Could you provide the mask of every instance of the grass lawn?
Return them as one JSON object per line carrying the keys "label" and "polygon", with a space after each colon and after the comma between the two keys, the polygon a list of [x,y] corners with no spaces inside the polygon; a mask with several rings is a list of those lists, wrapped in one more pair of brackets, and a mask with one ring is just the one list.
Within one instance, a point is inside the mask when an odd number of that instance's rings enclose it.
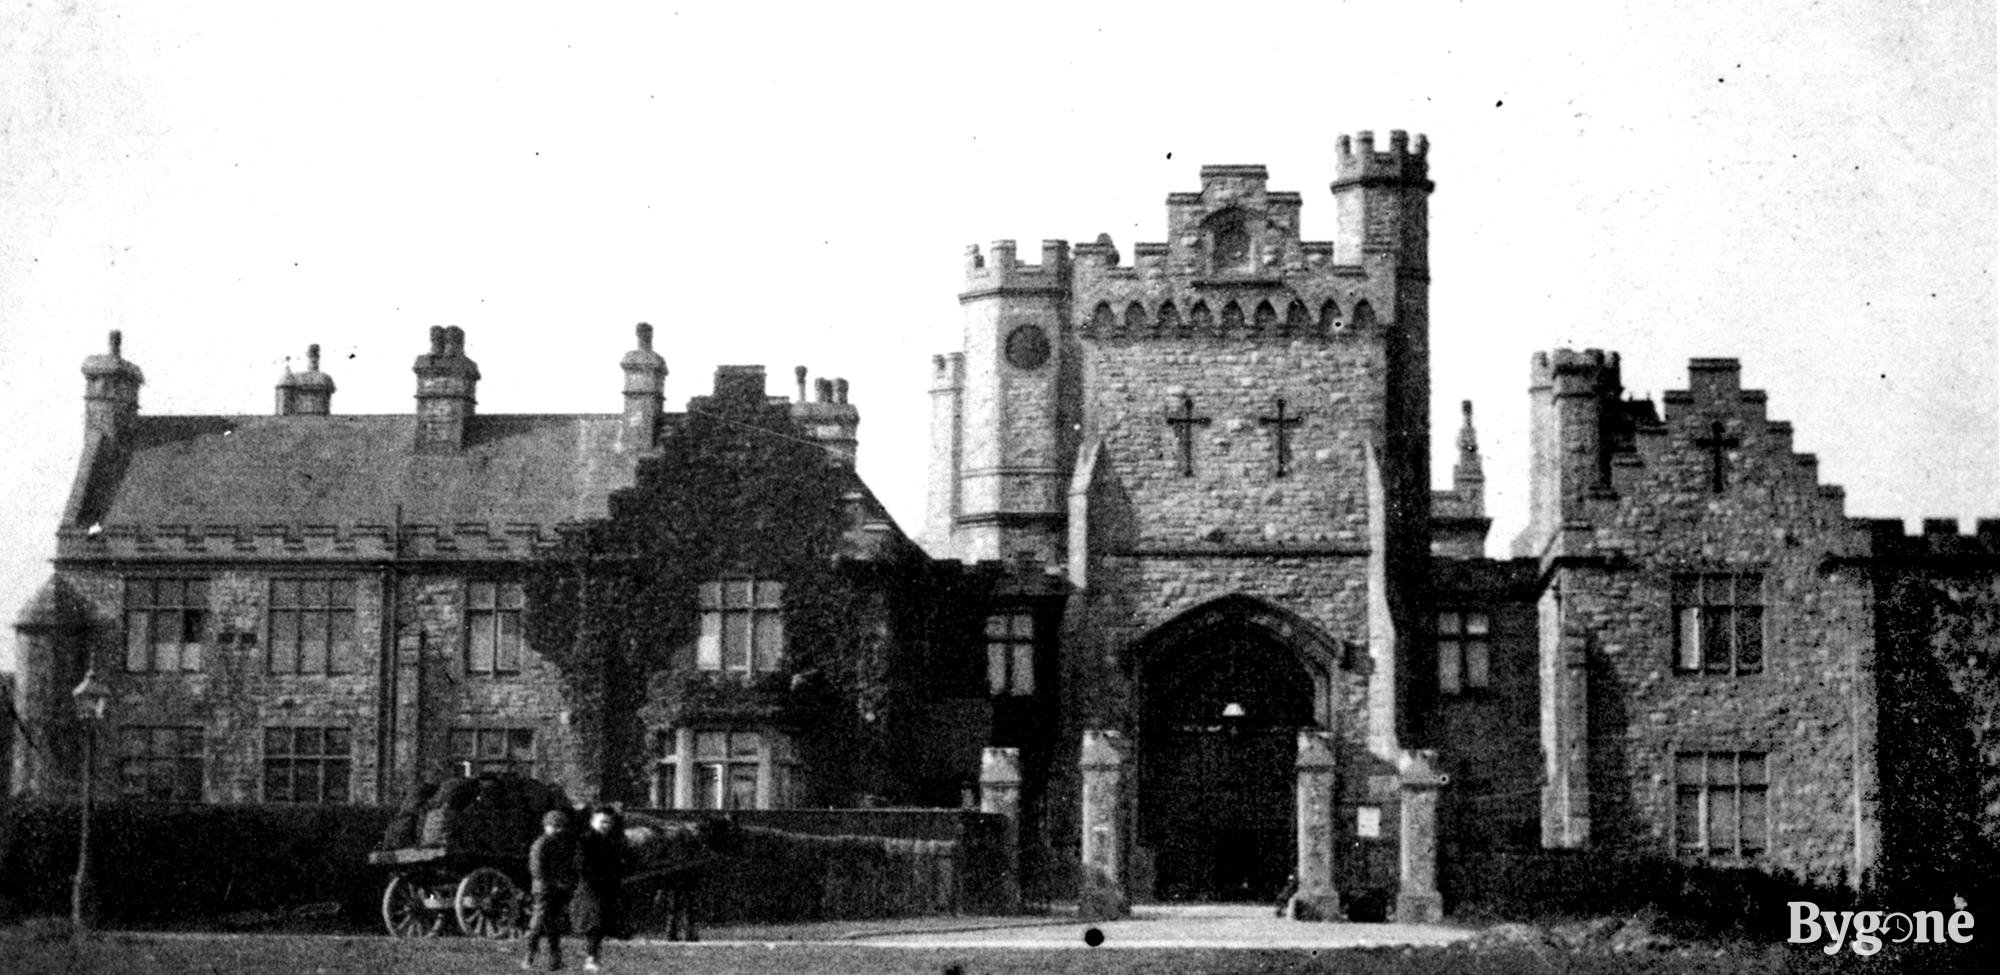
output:
{"label": "grass lawn", "polygon": [[[1475,973],[1672,973],[1980,971],[1972,952],[1960,950],[1919,954],[1887,951],[1870,959],[1781,945],[1719,953],[1714,948],[1625,954],[1521,946],[1359,949],[1336,951],[899,949],[817,944],[719,944],[686,945],[612,943],[606,951],[609,972],[695,972],[730,975],[849,972],[888,975],[982,975],[1105,973],[1144,975],[1234,975],[1238,973]],[[208,973],[291,975],[394,972],[457,975],[514,971],[519,946],[450,938],[421,941],[293,935],[197,936],[111,933],[79,946],[44,929],[0,929],[0,974],[99,973],[106,975],[204,975]],[[572,945],[571,971],[582,961]]]}

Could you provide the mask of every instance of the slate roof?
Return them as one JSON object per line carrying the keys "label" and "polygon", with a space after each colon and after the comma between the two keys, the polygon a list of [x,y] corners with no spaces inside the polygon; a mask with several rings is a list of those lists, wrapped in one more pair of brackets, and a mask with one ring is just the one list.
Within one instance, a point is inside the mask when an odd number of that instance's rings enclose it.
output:
{"label": "slate roof", "polygon": [[620,452],[621,418],[616,414],[586,415],[476,415],[468,421],[465,447],[455,454],[416,453],[414,415],[251,416],[139,416],[129,435],[127,451],[86,456],[80,495],[70,525],[323,525],[390,524],[400,504],[402,523],[554,524],[604,516],[608,494],[632,483],[637,456]]}

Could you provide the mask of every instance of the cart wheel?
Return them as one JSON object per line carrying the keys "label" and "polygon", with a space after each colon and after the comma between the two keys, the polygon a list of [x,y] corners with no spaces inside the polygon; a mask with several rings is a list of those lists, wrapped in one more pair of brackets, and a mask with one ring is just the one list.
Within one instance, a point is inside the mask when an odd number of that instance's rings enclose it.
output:
{"label": "cart wheel", "polygon": [[525,929],[526,895],[504,872],[492,867],[480,867],[467,875],[458,885],[455,901],[455,911],[460,930],[467,936],[501,939],[518,938]]}
{"label": "cart wheel", "polygon": [[445,913],[426,904],[426,890],[406,876],[400,874],[391,878],[385,890],[382,902],[382,916],[388,933],[394,937],[431,937],[441,934],[445,920]]}

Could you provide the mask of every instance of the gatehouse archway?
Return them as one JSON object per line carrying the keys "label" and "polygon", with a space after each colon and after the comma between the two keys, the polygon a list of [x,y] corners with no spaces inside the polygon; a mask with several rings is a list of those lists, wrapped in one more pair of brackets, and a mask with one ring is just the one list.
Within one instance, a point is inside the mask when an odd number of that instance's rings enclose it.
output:
{"label": "gatehouse archway", "polygon": [[1152,855],[1155,896],[1163,900],[1275,902],[1296,862],[1296,755],[1299,730],[1332,727],[1334,645],[1297,617],[1246,597],[1229,597],[1196,609],[1159,628],[1138,646],[1140,705],[1137,839]]}

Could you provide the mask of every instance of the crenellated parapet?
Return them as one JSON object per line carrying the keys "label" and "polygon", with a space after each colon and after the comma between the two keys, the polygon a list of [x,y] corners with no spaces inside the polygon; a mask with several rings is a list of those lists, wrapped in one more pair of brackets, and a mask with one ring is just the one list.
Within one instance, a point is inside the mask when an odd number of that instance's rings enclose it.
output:
{"label": "crenellated parapet", "polygon": [[1531,362],[1531,388],[1548,388],[1557,397],[1599,396],[1608,391],[1622,388],[1620,356],[1615,352],[1608,353],[1599,349],[1574,350],[1565,348],[1547,352],[1535,352]]}
{"label": "crenellated parapet", "polygon": [[2000,519],[1984,518],[1978,520],[1972,533],[1962,533],[1957,518],[1923,518],[1919,532],[1906,534],[1901,519],[1875,519],[1868,522],[1874,555],[1878,558],[1925,567],[1977,566],[1989,569],[2000,569]]}
{"label": "crenellated parapet", "polygon": [[1336,175],[1331,187],[1337,191],[1347,186],[1372,186],[1377,185],[1418,187],[1429,193],[1435,186],[1428,178],[1428,137],[1419,133],[1413,146],[1404,130],[1391,130],[1387,151],[1376,152],[1374,132],[1363,130],[1350,137],[1343,135],[1337,140]]}
{"label": "crenellated parapet", "polygon": [[1001,293],[1059,293],[1066,290],[1070,261],[1069,244],[1061,240],[1043,240],[1040,264],[1029,264],[1019,261],[1017,243],[1012,239],[993,240],[984,254],[976,244],[967,246],[965,258],[965,285],[961,300]]}

